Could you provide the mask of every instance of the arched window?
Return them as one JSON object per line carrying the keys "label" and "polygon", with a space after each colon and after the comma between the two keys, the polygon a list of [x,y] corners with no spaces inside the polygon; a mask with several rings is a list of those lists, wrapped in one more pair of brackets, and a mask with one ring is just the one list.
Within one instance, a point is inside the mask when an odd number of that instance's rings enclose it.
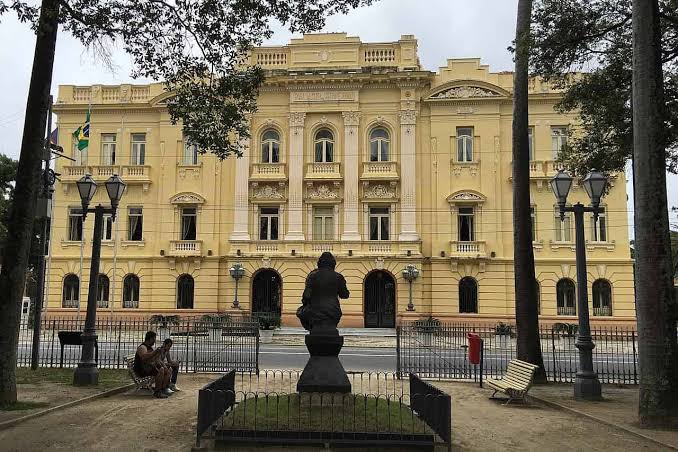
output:
{"label": "arched window", "polygon": [[568,315],[572,316],[576,315],[576,304],[575,285],[573,281],[569,279],[564,278],[559,280],[556,287],[557,293],[557,315]]}
{"label": "arched window", "polygon": [[384,162],[389,161],[389,150],[390,140],[388,131],[383,128],[375,128],[370,134],[370,161],[374,162],[378,161],[382,161]]}
{"label": "arched window", "polygon": [[599,279],[594,282],[592,287],[593,297],[593,312],[594,316],[612,316],[612,290],[611,285],[607,280]]}
{"label": "arched window", "polygon": [[177,290],[177,309],[193,309],[194,303],[194,280],[189,274],[185,274],[178,277]]}
{"label": "arched window", "polygon": [[100,308],[107,308],[109,300],[109,292],[110,282],[108,277],[104,274],[99,274],[97,282],[97,306]]}
{"label": "arched window", "polygon": [[463,277],[459,283],[459,313],[478,313],[478,299],[477,282],[472,277]]}
{"label": "arched window", "polygon": [[79,279],[77,275],[73,274],[69,274],[64,278],[63,283],[63,293],[62,308],[73,308],[79,306]]}
{"label": "arched window", "polygon": [[139,278],[133,274],[129,274],[124,277],[123,283],[123,308],[139,308],[139,301],[140,283]]}
{"label": "arched window", "polygon": [[279,163],[280,158],[280,137],[277,131],[268,128],[262,135],[262,146],[261,163]]}
{"label": "arched window", "polygon": [[327,129],[320,129],[315,136],[315,142],[314,146],[315,152],[315,162],[333,162],[333,146],[334,144],[333,135],[331,131]]}

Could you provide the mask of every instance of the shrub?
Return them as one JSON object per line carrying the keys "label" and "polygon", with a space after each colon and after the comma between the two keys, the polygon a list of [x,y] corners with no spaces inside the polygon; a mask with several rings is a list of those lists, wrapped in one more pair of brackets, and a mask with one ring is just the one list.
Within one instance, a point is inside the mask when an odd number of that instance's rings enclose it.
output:
{"label": "shrub", "polygon": [[495,334],[498,335],[511,335],[513,331],[513,326],[502,322],[499,322],[495,327]]}
{"label": "shrub", "polygon": [[167,327],[169,325],[178,325],[180,322],[180,316],[176,315],[165,315],[158,314],[151,316],[150,321],[151,324],[159,325],[163,327]]}
{"label": "shrub", "polygon": [[259,330],[273,330],[279,327],[281,322],[280,317],[276,315],[272,315],[260,314],[257,318],[259,325]]}
{"label": "shrub", "polygon": [[439,319],[429,316],[414,321],[413,324],[415,331],[422,333],[436,333],[441,327],[442,323]]}

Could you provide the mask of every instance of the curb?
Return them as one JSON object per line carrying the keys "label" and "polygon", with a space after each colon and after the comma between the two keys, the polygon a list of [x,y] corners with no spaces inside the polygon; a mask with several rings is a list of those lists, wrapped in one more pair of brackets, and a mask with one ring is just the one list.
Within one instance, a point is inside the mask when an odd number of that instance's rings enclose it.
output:
{"label": "curb", "polygon": [[662,441],[629,428],[611,421],[607,420],[555,402],[530,394],[529,397],[557,410],[565,411],[575,415],[584,417],[605,425],[612,427],[661,446],[671,450],[678,450],[678,448],[674,445],[663,442]]}
{"label": "curb", "polygon": [[18,418],[8,420],[0,423],[0,431],[14,426],[25,421],[30,420],[57,411],[89,402],[90,401],[115,395],[126,391],[136,386],[132,383],[127,385],[109,390],[80,399],[69,402]]}

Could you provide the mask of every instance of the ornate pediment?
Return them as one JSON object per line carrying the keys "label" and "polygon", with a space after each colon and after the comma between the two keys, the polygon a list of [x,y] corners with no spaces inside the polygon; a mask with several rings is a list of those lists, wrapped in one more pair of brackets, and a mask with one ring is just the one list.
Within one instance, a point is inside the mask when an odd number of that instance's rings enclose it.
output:
{"label": "ornate pediment", "polygon": [[252,183],[252,193],[251,195],[254,200],[281,200],[285,198],[284,185],[264,184]]}
{"label": "ornate pediment", "polygon": [[396,188],[394,184],[379,183],[377,184],[370,184],[365,186],[364,191],[364,198],[371,199],[393,199],[397,197]]}
{"label": "ornate pediment", "polygon": [[170,204],[202,204],[205,202],[205,198],[200,195],[196,193],[188,192],[184,192],[176,194],[170,198]]}
{"label": "ornate pediment", "polygon": [[502,95],[489,89],[471,86],[460,86],[447,89],[439,92],[431,96],[430,99],[440,99],[473,98],[498,97]]}
{"label": "ornate pediment", "polygon": [[328,201],[339,200],[341,197],[338,185],[334,184],[319,184],[310,186],[307,190],[307,198],[311,200],[324,201]]}
{"label": "ornate pediment", "polygon": [[486,197],[480,193],[475,191],[468,190],[464,191],[458,191],[452,194],[447,198],[447,202],[451,204],[464,203],[482,203],[486,201]]}

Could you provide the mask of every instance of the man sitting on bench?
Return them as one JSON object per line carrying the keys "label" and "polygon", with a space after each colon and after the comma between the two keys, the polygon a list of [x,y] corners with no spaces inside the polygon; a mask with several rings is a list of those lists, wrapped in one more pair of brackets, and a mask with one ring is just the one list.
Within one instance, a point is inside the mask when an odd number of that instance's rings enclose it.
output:
{"label": "man sitting on bench", "polygon": [[166,338],[163,343],[163,345],[161,348],[162,352],[160,354],[159,361],[166,369],[170,371],[171,375],[169,389],[174,392],[180,391],[176,385],[180,363],[180,361],[172,359],[170,355],[170,350],[173,344],[172,339]]}
{"label": "man sitting on bench", "polygon": [[144,341],[137,349],[134,360],[134,371],[139,377],[154,376],[155,380],[154,396],[158,398],[166,398],[173,392],[168,388],[170,377],[170,370],[168,369],[159,362],[159,358],[162,351],[162,347],[154,350],[153,347],[156,337],[156,333],[152,331],[147,331]]}

